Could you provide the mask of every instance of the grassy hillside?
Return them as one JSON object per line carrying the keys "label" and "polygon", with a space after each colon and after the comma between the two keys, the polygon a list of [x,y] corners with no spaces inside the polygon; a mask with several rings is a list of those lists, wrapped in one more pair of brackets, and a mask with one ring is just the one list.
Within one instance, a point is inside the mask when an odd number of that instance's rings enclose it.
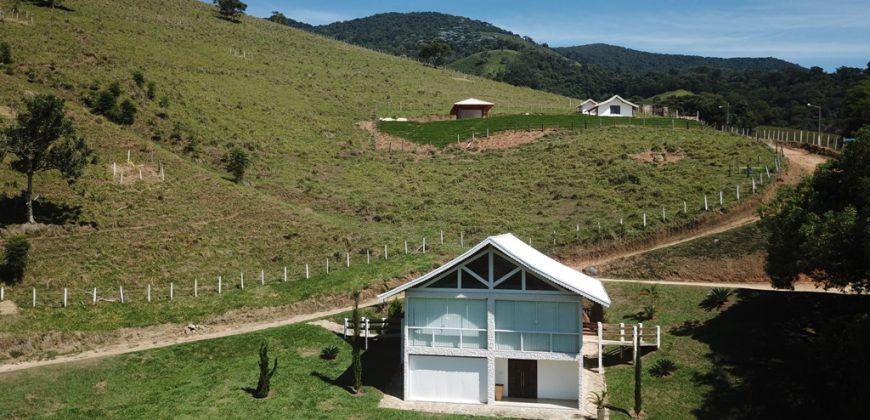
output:
{"label": "grassy hillside", "polygon": [[603,44],[590,44],[577,46],[553,48],[557,51],[567,57],[579,62],[596,64],[612,70],[633,74],[640,74],[648,72],[666,72],[670,70],[686,70],[697,67],[703,67],[741,71],[749,70],[758,71],[769,71],[799,68],[798,65],[771,57],[761,58],[721,58],[674,54],[651,53],[613,45]]}
{"label": "grassy hillside", "polygon": [[[428,67],[259,19],[243,18],[239,24],[217,19],[213,7],[196,1],[66,1],[61,9],[21,6],[34,16],[33,26],[3,20],[1,38],[10,43],[16,63],[0,76],[0,106],[18,109],[27,93],[52,93],[67,99],[67,110],[81,133],[97,151],[99,160],[72,189],[54,172],[36,177],[37,219],[47,225],[29,234],[33,247],[28,274],[16,295],[24,307],[30,285],[58,292],[64,286],[81,292],[76,304],[85,305],[84,289],[136,288],[140,300],[146,283],[165,288],[172,280],[178,284],[265,269],[273,279],[287,265],[298,278],[305,263],[320,264],[326,257],[340,261],[348,251],[356,263],[340,278],[320,277],[329,287],[311,286],[262,299],[200,300],[174,312],[153,306],[130,309],[106,304],[98,328],[180,320],[239,307],[270,305],[371,284],[378,278],[357,265],[368,249],[380,250],[386,242],[395,253],[404,241],[433,240],[442,228],[453,242],[464,231],[467,243],[510,230],[544,244],[558,228],[563,236],[588,241],[600,235],[591,229],[597,216],[621,213],[638,215],[641,208],[675,207],[685,195],[732,184],[724,169],[731,158],[770,160],[768,150],[727,135],[615,129],[589,137],[565,135],[517,149],[488,153],[456,152],[423,156],[375,151],[369,134],[355,124],[384,112],[406,116],[448,112],[453,101],[471,96],[493,100],[503,112],[568,108],[567,98]],[[123,98],[131,98],[141,110],[132,126],[119,126],[89,112],[83,100],[114,81],[120,82]],[[25,178],[0,166],[2,226],[12,232],[24,213],[19,199]],[[668,143],[693,151],[679,163],[659,168],[624,159],[625,152],[637,153]],[[64,328],[85,328],[88,308],[81,308],[82,318],[54,309],[38,310],[14,331],[51,328],[53,319]],[[231,183],[222,168],[221,158],[231,145],[247,149],[253,162],[243,186]],[[383,276],[398,276],[432,266],[425,257],[400,267],[383,267]],[[154,100],[131,80],[135,70],[157,85]],[[566,231],[577,222],[586,227],[581,236]],[[125,174],[124,183],[111,170],[114,161]],[[159,166],[165,168],[165,182],[158,179]],[[548,169],[540,163],[560,162]]]}
{"label": "grassy hillside", "polygon": [[491,50],[473,54],[450,63],[448,67],[464,73],[473,74],[488,78],[493,79],[504,73],[512,62],[519,58],[519,52],[512,50]]}
{"label": "grassy hillside", "polygon": [[688,90],[684,89],[675,90],[664,92],[648,98],[648,101],[654,103],[659,103],[669,98],[675,97],[679,98],[680,97],[691,96],[696,94]]}

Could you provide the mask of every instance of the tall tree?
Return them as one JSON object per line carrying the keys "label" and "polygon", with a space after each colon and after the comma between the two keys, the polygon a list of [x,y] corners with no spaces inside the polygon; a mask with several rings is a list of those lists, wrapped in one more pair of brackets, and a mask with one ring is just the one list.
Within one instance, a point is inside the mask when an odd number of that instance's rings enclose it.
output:
{"label": "tall tree", "polygon": [[870,126],[858,131],[857,141],[846,146],[842,156],[821,166],[811,178],[807,178],[794,188],[783,187],[773,201],[762,209],[762,224],[767,234],[767,252],[766,270],[777,288],[791,288],[800,274],[806,274],[826,288],[850,288],[859,292],[870,292],[870,165]]}
{"label": "tall tree", "polygon": [[65,115],[63,100],[51,95],[38,95],[26,101],[26,111],[19,114],[14,125],[6,130],[0,146],[0,156],[8,153],[14,156],[11,166],[13,170],[23,173],[27,178],[27,187],[25,194],[27,223],[35,223],[33,212],[33,178],[37,172],[58,170],[71,185],[82,173],[84,166],[92,161],[93,153],[81,137],[76,136],[73,124]]}
{"label": "tall tree", "polygon": [[446,42],[435,40],[422,45],[418,56],[420,60],[431,64],[436,68],[443,63],[446,57],[450,54],[451,50],[450,46]]}
{"label": "tall tree", "polygon": [[224,17],[231,20],[236,21],[241,14],[246,10],[247,6],[246,4],[239,0],[213,0],[213,4],[217,6],[219,10],[219,14]]}

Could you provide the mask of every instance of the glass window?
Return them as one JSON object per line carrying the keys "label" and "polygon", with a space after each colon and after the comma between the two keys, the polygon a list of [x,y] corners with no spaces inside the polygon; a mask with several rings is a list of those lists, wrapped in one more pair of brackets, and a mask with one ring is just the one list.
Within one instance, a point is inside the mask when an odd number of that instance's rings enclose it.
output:
{"label": "glass window", "polygon": [[578,335],[565,335],[557,334],[553,336],[553,352],[570,353],[577,353],[579,350]]}
{"label": "glass window", "polygon": [[466,289],[488,289],[489,286],[475,277],[466,270],[465,271],[462,276],[461,288]]}
{"label": "glass window", "polygon": [[548,283],[536,276],[529,272],[526,272],[526,290],[559,290],[554,287]]}
{"label": "glass window", "polygon": [[449,273],[443,278],[427,286],[429,288],[458,288],[458,274],[459,276],[458,270]]}
{"label": "glass window", "polygon": [[496,348],[500,350],[520,350],[520,333],[496,332],[495,336],[496,340]]}
{"label": "glass window", "polygon": [[503,258],[497,253],[493,253],[493,281],[500,279],[507,274],[516,268],[516,265]]}
{"label": "glass window", "polygon": [[621,106],[619,105],[611,105],[610,108],[610,113],[614,115],[620,115],[621,113]]}
{"label": "glass window", "polygon": [[495,303],[495,317],[496,329],[514,329],[514,301],[507,301],[497,300]]}
{"label": "glass window", "polygon": [[500,283],[494,288],[498,289],[519,290],[523,289],[522,288],[522,271],[518,271]]}
{"label": "glass window", "polygon": [[489,279],[489,252],[481,252],[479,257],[468,263],[464,266],[469,270],[473,272],[485,280]]}

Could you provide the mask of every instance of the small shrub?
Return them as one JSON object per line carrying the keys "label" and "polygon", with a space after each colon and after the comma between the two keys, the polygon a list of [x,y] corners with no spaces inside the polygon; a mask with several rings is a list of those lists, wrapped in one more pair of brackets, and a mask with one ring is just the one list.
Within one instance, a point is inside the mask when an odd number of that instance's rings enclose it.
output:
{"label": "small shrub", "polygon": [[640,314],[640,317],[644,320],[652,320],[655,316],[657,309],[655,305],[646,305],[642,310]]}
{"label": "small shrub", "polygon": [[156,83],[153,81],[148,81],[146,89],[146,95],[149,100],[153,100],[156,96]]}
{"label": "small shrub", "polygon": [[115,108],[116,102],[116,96],[109,90],[96,92],[89,102],[92,110],[95,114],[105,115],[113,109]]}
{"label": "small shrub", "polygon": [[330,345],[322,349],[320,353],[320,358],[327,360],[335,360],[340,352],[340,348],[334,345]]}
{"label": "small shrub", "polygon": [[118,98],[121,94],[121,89],[120,84],[118,81],[114,81],[109,85],[108,90],[115,98]]}
{"label": "small shrub", "polygon": [[6,42],[0,42],[0,64],[12,64],[13,62],[11,50],[11,46]]}
{"label": "small shrub", "polygon": [[388,307],[387,312],[388,318],[396,318],[400,317],[404,314],[403,307],[403,301],[397,299],[393,299],[390,303]]}
{"label": "small shrub", "polygon": [[268,397],[270,389],[270,381],[277,369],[277,356],[274,360],[273,366],[270,371],[269,365],[268,344],[265,340],[261,344],[259,352],[259,378],[257,386],[252,394],[254,397],[259,399]]}
{"label": "small shrub", "polygon": [[600,409],[606,407],[607,392],[606,390],[599,393],[595,392],[591,392],[589,396],[587,397],[587,401],[595,405],[596,408]]}
{"label": "small shrub", "polygon": [[721,311],[729,303],[730,297],[734,294],[734,289],[724,288],[718,288],[718,287],[710,290],[705,297],[699,304],[700,307],[708,312],[714,310]]}
{"label": "small shrub", "polygon": [[249,158],[247,153],[243,150],[241,148],[235,147],[228,152],[225,158],[226,164],[226,170],[233,175],[233,180],[237,183],[242,182],[246,170],[249,164]]}
{"label": "small shrub", "polygon": [[143,87],[145,83],[145,79],[144,75],[141,71],[137,70],[132,73],[132,76],[133,80],[137,87],[141,88]]}
{"label": "small shrub", "polygon": [[676,364],[672,360],[665,358],[657,360],[649,370],[649,372],[652,376],[660,378],[668,376],[672,374],[677,368]]}
{"label": "small shrub", "polygon": [[648,296],[654,300],[658,298],[659,297],[658,284],[654,284],[647,287],[642,288],[640,294],[642,296]]}
{"label": "small shrub", "polygon": [[28,256],[31,247],[25,235],[18,235],[7,238],[4,248],[4,258],[2,267],[2,275],[12,283],[20,282],[23,278],[26,271]]}
{"label": "small shrub", "polygon": [[168,97],[164,96],[162,96],[159,101],[158,105],[162,108],[167,108],[169,105],[169,101]]}
{"label": "small shrub", "polygon": [[130,125],[134,123],[136,114],[138,110],[133,102],[126,98],[119,106],[112,109],[107,115],[108,118],[114,122],[125,125]]}

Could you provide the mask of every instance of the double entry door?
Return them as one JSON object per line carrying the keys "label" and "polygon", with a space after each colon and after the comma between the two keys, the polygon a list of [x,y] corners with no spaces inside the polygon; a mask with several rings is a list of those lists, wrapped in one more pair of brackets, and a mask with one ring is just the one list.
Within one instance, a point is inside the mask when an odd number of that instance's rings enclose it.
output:
{"label": "double entry door", "polygon": [[508,359],[508,396],[514,398],[522,398],[537,399],[537,360]]}

